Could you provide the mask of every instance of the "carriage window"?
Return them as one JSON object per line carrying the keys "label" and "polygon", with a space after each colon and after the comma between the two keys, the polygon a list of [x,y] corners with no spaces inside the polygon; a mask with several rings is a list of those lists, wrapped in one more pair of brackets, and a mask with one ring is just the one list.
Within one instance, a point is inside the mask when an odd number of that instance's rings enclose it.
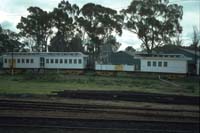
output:
{"label": "carriage window", "polygon": [[55,63],[57,64],[58,63],[58,59],[55,59]]}
{"label": "carriage window", "polygon": [[72,64],[72,59],[69,59],[69,64]]}
{"label": "carriage window", "polygon": [[25,63],[25,59],[22,59],[22,63]]}
{"label": "carriage window", "polygon": [[20,63],[20,59],[17,59],[17,63]]}
{"label": "carriage window", "polygon": [[5,58],[4,63],[7,63],[7,59],[6,60]]}
{"label": "carriage window", "polygon": [[82,62],[81,58],[80,60],[79,58],[78,63],[81,64]]}
{"label": "carriage window", "polygon": [[63,59],[60,59],[60,63],[62,64],[63,63]]}
{"label": "carriage window", "polygon": [[147,66],[151,66],[151,62],[149,60],[147,63]]}
{"label": "carriage window", "polygon": [[74,64],[77,64],[77,59],[74,59]]}
{"label": "carriage window", "polygon": [[157,64],[157,62],[155,61],[153,61],[153,66],[156,66]]}
{"label": "carriage window", "polygon": [[34,59],[31,59],[31,63],[34,63]]}
{"label": "carriage window", "polygon": [[67,59],[65,59],[65,64],[67,64]]}
{"label": "carriage window", "polygon": [[29,63],[29,59],[26,59],[26,63]]}
{"label": "carriage window", "polygon": [[48,64],[49,63],[49,59],[46,59],[46,63]]}
{"label": "carriage window", "polygon": [[158,62],[158,66],[161,67],[162,67],[162,62]]}
{"label": "carriage window", "polygon": [[168,62],[164,62],[164,67],[167,67],[168,66]]}
{"label": "carriage window", "polygon": [[54,63],[54,59],[51,59],[51,63]]}

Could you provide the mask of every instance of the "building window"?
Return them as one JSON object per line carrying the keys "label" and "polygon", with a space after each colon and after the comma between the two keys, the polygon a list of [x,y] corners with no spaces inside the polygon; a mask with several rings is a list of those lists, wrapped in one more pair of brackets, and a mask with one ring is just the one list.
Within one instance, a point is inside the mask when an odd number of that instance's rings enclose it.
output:
{"label": "building window", "polygon": [[72,59],[69,59],[69,64],[72,64]]}
{"label": "building window", "polygon": [[162,62],[158,62],[158,66],[161,67],[162,67]]}
{"label": "building window", "polygon": [[22,59],[22,63],[25,63],[25,59]]}
{"label": "building window", "polygon": [[7,59],[4,59],[4,63],[7,63]]}
{"label": "building window", "polygon": [[167,67],[168,66],[168,62],[164,62],[164,67]]}
{"label": "building window", "polygon": [[55,59],[55,63],[57,64],[58,63],[58,59]]}
{"label": "building window", "polygon": [[60,63],[62,64],[63,63],[63,59],[60,59]]}
{"label": "building window", "polygon": [[46,63],[48,64],[49,63],[49,59],[46,59]]}
{"label": "building window", "polygon": [[147,63],[147,66],[151,66],[151,62],[149,60]]}
{"label": "building window", "polygon": [[34,63],[34,59],[31,59],[31,63]]}
{"label": "building window", "polygon": [[51,59],[51,63],[53,64],[54,63],[54,59]]}
{"label": "building window", "polygon": [[74,64],[77,64],[77,59],[74,59]]}
{"label": "building window", "polygon": [[82,60],[80,58],[78,61],[79,64],[82,64]]}
{"label": "building window", "polygon": [[155,61],[153,61],[153,66],[156,67],[157,66],[157,62]]}
{"label": "building window", "polygon": [[17,59],[17,63],[20,63],[20,59]]}
{"label": "building window", "polygon": [[64,60],[65,62],[66,65],[68,61],[67,59]]}
{"label": "building window", "polygon": [[26,59],[26,63],[29,63],[29,59]]}

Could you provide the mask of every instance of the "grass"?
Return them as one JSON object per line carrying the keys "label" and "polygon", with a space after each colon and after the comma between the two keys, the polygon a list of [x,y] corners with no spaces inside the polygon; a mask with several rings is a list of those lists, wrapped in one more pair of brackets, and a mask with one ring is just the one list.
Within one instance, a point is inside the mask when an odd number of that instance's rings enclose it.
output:
{"label": "grass", "polygon": [[34,94],[43,95],[52,94],[57,91],[68,90],[112,90],[131,91],[146,92],[170,94],[193,95],[199,95],[199,88],[198,79],[192,79],[186,78],[173,81],[180,85],[180,87],[173,86],[169,84],[165,83],[161,81],[156,78],[153,79],[149,78],[141,78],[120,76],[112,77],[95,76],[89,75],[73,75],[51,74],[43,74],[38,75],[28,74],[21,75],[16,75],[12,76],[8,75],[0,75],[0,95],[9,94]]}

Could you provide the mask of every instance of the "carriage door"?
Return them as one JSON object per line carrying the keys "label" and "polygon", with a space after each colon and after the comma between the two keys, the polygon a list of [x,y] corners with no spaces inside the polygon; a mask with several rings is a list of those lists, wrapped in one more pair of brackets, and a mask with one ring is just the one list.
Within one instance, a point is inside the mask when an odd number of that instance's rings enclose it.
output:
{"label": "carriage door", "polygon": [[16,59],[9,59],[9,67],[12,68],[16,68]]}
{"label": "carriage door", "polygon": [[45,66],[45,58],[44,57],[40,57],[40,68],[44,68]]}

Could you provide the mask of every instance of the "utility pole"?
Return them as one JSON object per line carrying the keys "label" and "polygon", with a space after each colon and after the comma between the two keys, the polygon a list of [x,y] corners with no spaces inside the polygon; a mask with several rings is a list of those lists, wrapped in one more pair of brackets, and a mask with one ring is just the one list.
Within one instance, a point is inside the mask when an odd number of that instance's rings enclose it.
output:
{"label": "utility pole", "polygon": [[12,47],[11,59],[12,57],[11,62],[11,74],[13,77],[14,73],[14,68],[13,55],[13,49]]}
{"label": "utility pole", "polygon": [[193,39],[193,44],[195,52],[194,58],[195,68],[195,76],[197,73],[197,54],[198,44],[200,39],[198,35],[199,31],[198,33],[198,30],[196,26],[193,27],[194,32]]}

